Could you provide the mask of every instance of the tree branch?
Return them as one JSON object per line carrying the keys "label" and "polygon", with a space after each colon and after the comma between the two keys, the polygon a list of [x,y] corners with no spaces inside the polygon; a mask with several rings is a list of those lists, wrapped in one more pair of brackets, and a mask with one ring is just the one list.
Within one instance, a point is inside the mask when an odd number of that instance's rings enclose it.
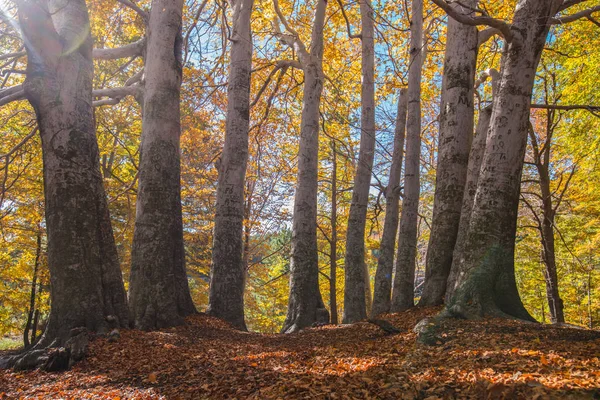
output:
{"label": "tree branch", "polygon": [[362,33],[357,34],[353,34],[351,31],[351,25],[348,18],[343,5],[342,0],[337,0],[338,3],[340,7],[342,14],[343,17],[345,21],[348,34],[349,38],[354,39],[359,38],[357,39],[362,39]]}
{"label": "tree branch", "polygon": [[457,3],[455,0],[450,3],[444,0],[432,0],[432,2],[442,9],[452,18],[461,23],[472,26],[480,26],[482,25],[497,29],[497,30],[504,38],[508,43],[515,39],[514,33],[511,29],[512,25],[504,21],[493,18],[487,15],[477,16],[472,16],[458,12],[456,9],[452,7],[451,3]]}
{"label": "tree branch", "polygon": [[93,58],[100,60],[111,60],[130,57],[137,56],[141,55],[145,46],[146,41],[145,37],[137,41],[118,48],[96,49],[93,50]]}
{"label": "tree branch", "polygon": [[127,7],[135,11],[143,20],[146,25],[147,25],[149,20],[149,13],[143,10],[138,6],[136,4],[129,0],[117,0],[118,2]]}
{"label": "tree branch", "polygon": [[580,19],[584,18],[589,17],[594,13],[600,11],[600,5],[578,12],[574,14],[553,18],[550,21],[551,24],[561,24],[573,22]]}

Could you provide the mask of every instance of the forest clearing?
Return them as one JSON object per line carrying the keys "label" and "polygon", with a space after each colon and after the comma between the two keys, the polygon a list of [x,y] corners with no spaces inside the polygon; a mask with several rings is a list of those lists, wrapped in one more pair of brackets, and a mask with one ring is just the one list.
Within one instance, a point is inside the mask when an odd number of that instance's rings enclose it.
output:
{"label": "forest clearing", "polygon": [[0,0],[0,398],[238,398],[427,399],[600,398],[600,97],[600,0]]}
{"label": "forest clearing", "polygon": [[205,316],[190,316],[187,325],[155,332],[124,331],[118,341],[110,343],[105,338],[92,342],[89,357],[65,373],[13,372],[0,375],[1,398],[154,399],[509,399],[597,399],[600,394],[600,333],[577,329],[527,324],[504,320],[466,321],[450,321],[438,346],[417,345],[412,328],[420,319],[438,312],[438,308],[412,310],[400,314],[386,315],[386,319],[403,332],[389,336],[375,325],[364,322],[358,324],[312,328],[290,335],[263,335],[237,331],[221,321]]}

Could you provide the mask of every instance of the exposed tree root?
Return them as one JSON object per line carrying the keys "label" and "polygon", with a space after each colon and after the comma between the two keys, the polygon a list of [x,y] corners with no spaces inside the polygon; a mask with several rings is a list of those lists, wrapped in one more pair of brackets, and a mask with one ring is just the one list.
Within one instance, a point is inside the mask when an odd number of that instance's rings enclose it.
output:
{"label": "exposed tree root", "polygon": [[0,368],[12,368],[15,370],[29,370],[38,368],[45,371],[61,371],[69,369],[73,364],[83,359],[87,353],[89,339],[89,335],[86,328],[73,328],[70,333],[70,337],[66,340],[62,346],[58,346],[59,340],[55,340],[51,345],[47,346],[43,345],[45,341],[41,341],[30,349],[26,349],[20,353],[0,360]]}

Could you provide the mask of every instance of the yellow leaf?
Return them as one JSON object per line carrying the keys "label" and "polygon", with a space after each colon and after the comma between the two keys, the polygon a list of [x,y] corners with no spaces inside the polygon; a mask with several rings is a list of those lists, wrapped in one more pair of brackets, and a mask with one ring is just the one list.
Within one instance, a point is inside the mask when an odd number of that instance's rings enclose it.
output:
{"label": "yellow leaf", "polygon": [[148,381],[151,383],[156,383],[157,381],[157,374],[153,372],[154,373],[150,373],[148,377]]}

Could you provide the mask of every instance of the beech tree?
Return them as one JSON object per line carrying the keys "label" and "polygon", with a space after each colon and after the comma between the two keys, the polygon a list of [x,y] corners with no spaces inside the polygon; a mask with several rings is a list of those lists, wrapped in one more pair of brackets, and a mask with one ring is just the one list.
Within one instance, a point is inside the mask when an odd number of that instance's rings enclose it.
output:
{"label": "beech tree", "polygon": [[391,304],[391,312],[399,312],[414,306],[414,287],[417,233],[418,213],[420,189],[421,122],[421,82],[423,58],[423,0],[412,0],[411,20],[410,55],[407,93],[408,99],[407,111],[406,144],[404,183],[404,192],[400,222],[397,256]]}
{"label": "beech tree", "polygon": [[183,318],[196,311],[190,295],[186,273],[181,206],[180,161],[180,91],[182,72],[182,41],[181,32],[183,1],[153,0],[149,20],[144,74],[142,132],[140,151],[139,183],[136,207],[136,217],[132,253],[129,300],[132,325],[139,329],[155,329],[183,323]]}
{"label": "beech tree", "polygon": [[[66,345],[72,334],[72,329],[82,327],[96,333],[105,333],[112,327],[127,326],[128,318],[126,297],[111,226],[107,202],[100,171],[92,102],[92,81],[93,77],[92,46],[87,9],[84,0],[63,1],[57,0],[46,1],[27,0],[18,2],[19,23],[28,57],[26,78],[21,90],[35,110],[42,144],[48,265],[50,272],[52,306],[45,332],[33,350]],[[32,352],[13,360],[19,368],[34,367],[45,361],[44,354]]]}
{"label": "beech tree", "polygon": [[[308,50],[297,33],[286,20],[279,7],[278,1],[274,0],[275,10],[280,21],[286,29],[286,33],[278,32],[279,37],[297,52],[299,63],[304,73],[303,98],[297,180],[294,201],[292,228],[290,279],[290,289],[287,316],[282,329],[284,333],[294,332],[316,323],[329,323],[329,313],[325,307],[318,285],[317,218],[318,159],[319,110],[323,84],[323,33],[327,1],[317,0],[311,36],[310,50]],[[279,23],[274,25],[278,30]]]}
{"label": "beech tree", "polygon": [[375,96],[374,74],[375,70],[374,55],[374,31],[373,10],[370,0],[360,0],[361,26],[361,35],[353,35],[349,32],[350,37],[360,37],[362,58],[361,65],[362,70],[361,89],[361,131],[359,157],[354,178],[354,185],[347,230],[345,262],[344,309],[343,323],[352,323],[367,318],[367,296],[370,296],[369,276],[367,266],[364,259],[365,255],[365,227],[376,140],[375,115]]}
{"label": "beech tree", "polygon": [[224,147],[220,162],[215,220],[208,314],[225,319],[239,329],[246,330],[244,319],[244,286],[246,265],[243,259],[244,244],[242,238],[244,223],[244,186],[248,153],[248,140],[250,97],[250,76],[252,64],[252,38],[250,26],[253,0],[236,0],[232,2],[233,12],[231,55],[228,89],[228,104]]}
{"label": "beech tree", "polygon": [[[473,96],[478,44],[478,33],[476,27],[463,24],[449,17],[447,27],[446,44],[440,108],[438,150],[435,193],[433,208],[432,228],[427,249],[425,282],[419,305],[437,305],[443,302],[448,277],[452,262],[452,256],[459,226],[470,148],[473,132],[474,101]],[[454,9],[466,15],[472,14],[477,6],[478,0],[469,0],[461,3],[451,3]]]}
{"label": "beech tree", "polygon": [[511,24],[486,16],[469,17],[458,13],[442,0],[433,0],[454,18],[461,22],[473,25],[485,24],[499,30],[506,42],[502,57],[501,69],[493,102],[490,126],[465,242],[461,257],[456,262],[456,288],[446,309],[447,314],[466,316],[487,314],[492,315],[510,316],[528,320],[532,319],[519,298],[514,275],[514,252],[521,177],[526,146],[533,87],[537,68],[550,26],[554,22],[567,22],[582,16],[561,17],[555,18],[557,13],[578,2],[530,0],[521,1],[516,8]]}
{"label": "beech tree", "polygon": [[380,247],[380,253],[375,278],[373,301],[371,312],[371,316],[376,316],[390,311],[392,287],[392,279],[394,263],[394,255],[396,244],[396,236],[398,231],[400,186],[400,181],[405,137],[407,106],[407,89],[401,89],[399,93],[392,159],[388,184],[385,193],[386,203],[384,224]]}

